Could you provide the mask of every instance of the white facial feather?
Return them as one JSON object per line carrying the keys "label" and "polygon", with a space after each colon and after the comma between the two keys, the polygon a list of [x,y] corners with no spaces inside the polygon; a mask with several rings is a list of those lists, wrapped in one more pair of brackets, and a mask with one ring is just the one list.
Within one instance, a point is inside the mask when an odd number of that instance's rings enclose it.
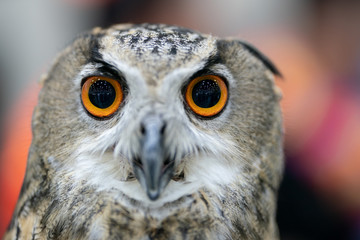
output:
{"label": "white facial feather", "polygon": [[[123,73],[130,91],[126,97],[126,103],[120,111],[121,116],[115,125],[96,136],[89,136],[81,141],[77,150],[73,155],[76,169],[82,170],[74,172],[76,181],[86,180],[100,190],[109,190],[116,189],[133,198],[142,202],[148,206],[158,207],[167,202],[173,201],[187,194],[191,194],[200,188],[205,186],[221,195],[222,186],[233,182],[235,178],[241,178],[241,169],[245,163],[234,141],[230,140],[231,136],[223,136],[213,131],[203,131],[191,122],[185,110],[181,89],[192,75],[204,67],[204,62],[200,62],[190,68],[180,68],[167,74],[155,92],[148,86],[143,76],[137,69],[122,62],[112,54],[107,52],[103,54],[103,59]],[[137,181],[127,181],[132,170],[131,161],[140,150],[140,122],[146,115],[154,112],[162,115],[168,124],[165,133],[165,146],[170,156],[174,156],[176,162],[175,171],[184,171],[185,180],[181,182],[171,181],[157,201],[150,201]],[[203,120],[204,124],[210,124],[213,129],[219,128],[225,121],[227,114],[226,108],[221,116],[213,120]],[[214,65],[212,70],[226,77],[230,84],[234,84],[233,78],[224,65]],[[78,79],[82,78],[94,70],[96,66],[88,64],[80,73]],[[238,158],[236,162],[231,160]]]}

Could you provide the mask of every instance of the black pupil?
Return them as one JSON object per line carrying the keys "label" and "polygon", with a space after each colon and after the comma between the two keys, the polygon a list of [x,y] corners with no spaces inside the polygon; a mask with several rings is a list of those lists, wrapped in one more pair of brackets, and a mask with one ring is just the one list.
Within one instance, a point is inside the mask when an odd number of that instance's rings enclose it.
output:
{"label": "black pupil", "polygon": [[116,94],[115,90],[111,83],[107,81],[103,80],[98,80],[90,86],[88,94],[90,100],[93,105],[99,108],[104,109],[110,107],[115,100]]}
{"label": "black pupil", "polygon": [[218,102],[221,96],[221,92],[220,88],[216,82],[212,80],[206,79],[195,84],[195,85],[192,92],[192,96],[194,103],[198,106],[202,108],[209,108],[215,106]]}

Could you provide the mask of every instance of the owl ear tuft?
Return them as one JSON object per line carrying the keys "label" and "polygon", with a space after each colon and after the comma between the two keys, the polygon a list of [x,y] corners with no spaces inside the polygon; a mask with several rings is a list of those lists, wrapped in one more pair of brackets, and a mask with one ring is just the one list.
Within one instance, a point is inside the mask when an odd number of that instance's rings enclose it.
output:
{"label": "owl ear tuft", "polygon": [[250,44],[244,41],[239,41],[250,53],[262,61],[265,66],[268,67],[271,72],[276,75],[280,77],[282,77],[282,75],[278,69],[269,58],[259,51],[257,48]]}

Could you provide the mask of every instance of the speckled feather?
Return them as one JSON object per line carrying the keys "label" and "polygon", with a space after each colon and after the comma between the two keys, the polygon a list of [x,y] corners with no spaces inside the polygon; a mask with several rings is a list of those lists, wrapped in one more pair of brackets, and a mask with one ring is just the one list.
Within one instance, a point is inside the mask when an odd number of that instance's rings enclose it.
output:
{"label": "speckled feather", "polygon": [[[279,102],[281,97],[274,83],[274,75],[279,73],[269,60],[248,44],[232,39],[221,39],[174,26],[145,24],[139,25],[127,24],[104,29],[97,28],[76,38],[74,42],[61,53],[42,82],[43,86],[32,121],[33,137],[24,181],[14,215],[4,239],[278,239],[278,234],[275,219],[277,192],[281,180],[283,165],[282,138],[282,123]],[[149,200],[134,175],[131,163],[139,151],[140,126],[141,120],[154,113],[162,116],[167,125],[164,135],[166,152],[175,158],[174,175],[157,201]],[[214,117],[206,119],[198,116],[191,111],[184,100],[184,90],[189,80],[203,73],[213,73],[226,78],[229,90],[229,98],[226,106],[221,113]],[[101,75],[117,78],[124,88],[124,100],[115,114],[108,118],[100,120],[93,117],[84,109],[80,97],[82,80],[91,75]]]}

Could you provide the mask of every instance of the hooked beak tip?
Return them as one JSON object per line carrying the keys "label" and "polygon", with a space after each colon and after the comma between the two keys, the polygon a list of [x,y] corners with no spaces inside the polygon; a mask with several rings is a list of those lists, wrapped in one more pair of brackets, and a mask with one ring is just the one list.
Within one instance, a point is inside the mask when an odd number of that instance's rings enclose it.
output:
{"label": "hooked beak tip", "polygon": [[150,200],[154,201],[158,199],[160,195],[160,191],[158,190],[149,190],[148,189],[147,194]]}
{"label": "hooked beak tip", "polygon": [[[149,199],[153,201],[157,200],[161,195],[163,191],[166,186],[170,181],[173,175],[174,161],[170,161],[167,165],[163,166],[163,170],[158,173],[159,174],[154,173],[154,171],[149,171],[149,169],[154,169],[152,168],[147,169],[145,168],[144,170],[144,166],[135,161],[134,160],[133,166],[136,179],[137,178]],[[159,162],[159,164],[163,165],[165,163]]]}

